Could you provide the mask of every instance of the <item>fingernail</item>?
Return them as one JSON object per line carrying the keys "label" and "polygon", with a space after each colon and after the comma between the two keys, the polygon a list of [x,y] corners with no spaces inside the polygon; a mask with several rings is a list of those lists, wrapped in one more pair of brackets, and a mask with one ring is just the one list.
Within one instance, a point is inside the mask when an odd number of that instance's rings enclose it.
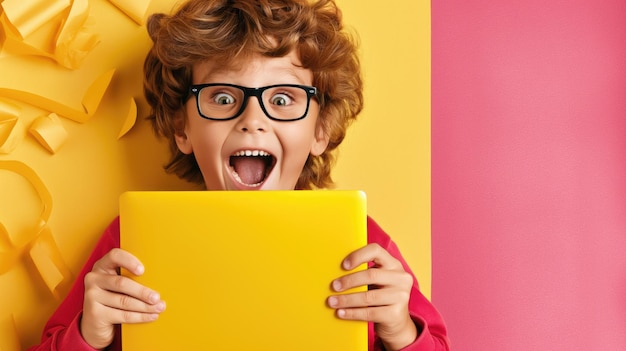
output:
{"label": "fingernail", "polygon": [[343,318],[345,317],[346,313],[344,309],[341,309],[337,310],[337,313],[338,317]]}
{"label": "fingernail", "polygon": [[157,319],[158,319],[159,315],[157,314],[151,314],[149,317],[149,319],[153,321]]}
{"label": "fingernail", "polygon": [[145,271],[145,267],[143,265],[139,264],[136,269],[135,274],[138,275],[142,275]]}
{"label": "fingernail", "polygon": [[332,286],[334,290],[338,292],[341,291],[342,285],[340,281],[339,280],[335,280],[332,282]]}
{"label": "fingernail", "polygon": [[334,296],[330,296],[328,300],[328,303],[330,307],[334,307],[337,306],[338,302],[338,299]]}
{"label": "fingernail", "polygon": [[162,302],[157,303],[155,307],[155,308],[157,312],[162,312],[164,311],[166,307],[165,302],[161,301]]}
{"label": "fingernail", "polygon": [[160,299],[160,295],[158,293],[154,292],[149,295],[149,301],[152,305],[153,304],[157,303]]}
{"label": "fingernail", "polygon": [[344,260],[342,265],[344,269],[349,270],[351,266],[349,260]]}

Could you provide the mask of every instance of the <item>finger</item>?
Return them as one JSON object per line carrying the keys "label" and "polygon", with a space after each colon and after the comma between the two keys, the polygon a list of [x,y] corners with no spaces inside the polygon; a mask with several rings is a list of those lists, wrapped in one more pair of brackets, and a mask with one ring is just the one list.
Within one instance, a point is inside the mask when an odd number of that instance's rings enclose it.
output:
{"label": "finger", "polygon": [[397,289],[376,289],[363,292],[330,296],[327,300],[329,307],[337,309],[383,306],[391,305],[397,303],[407,303],[410,295],[404,291]]}
{"label": "finger", "polygon": [[108,307],[124,311],[146,313],[160,313],[164,311],[166,307],[165,301],[159,300],[155,304],[145,302],[128,295],[108,292],[104,292],[99,302]]}
{"label": "finger", "polygon": [[130,324],[145,323],[154,321],[159,318],[159,313],[146,313],[134,312],[118,310],[116,319],[115,324]]}
{"label": "finger", "polygon": [[417,336],[417,330],[406,308],[396,305],[385,306],[361,308],[344,308],[336,310],[336,316],[341,319],[347,320],[366,321],[374,323],[376,335],[387,342],[395,339],[394,343],[399,347],[391,347],[391,349],[402,349],[414,341]]}
{"label": "finger", "polygon": [[110,307],[100,304],[89,310],[89,316],[98,316],[93,319],[108,321],[107,324],[114,325],[114,324],[143,323],[154,321],[159,318],[159,313],[155,312],[143,312],[123,310]]}
{"label": "finger", "polygon": [[389,270],[378,268],[370,268],[365,270],[354,272],[343,276],[334,280],[331,284],[332,290],[339,292],[362,286],[396,286],[408,291],[414,282],[411,275],[404,271],[393,270]]}
{"label": "finger", "polygon": [[376,306],[378,307],[354,308],[338,309],[336,312],[337,317],[341,319],[350,320],[368,321],[375,323],[381,323],[385,322],[388,317],[386,316],[389,314],[388,307]]}
{"label": "finger", "polygon": [[152,322],[159,318],[159,313],[149,313],[133,312],[118,310],[118,314],[117,321],[113,322],[116,324],[132,324]]}
{"label": "finger", "polygon": [[347,270],[351,270],[362,264],[372,262],[374,263],[374,267],[384,267],[387,269],[402,269],[402,266],[400,262],[392,256],[378,244],[373,243],[365,246],[349,254],[342,263],[342,267]]}
{"label": "finger", "polygon": [[135,256],[124,250],[118,248],[114,248],[102,258],[95,263],[92,269],[93,272],[97,272],[109,274],[117,274],[119,268],[123,268],[135,275],[142,275],[145,269],[142,263]]}
{"label": "finger", "polygon": [[[103,291],[107,291],[127,295],[149,304],[155,304],[160,301],[160,297],[159,293],[140,284],[128,277],[118,275],[102,274],[91,272],[85,276],[85,281],[86,293],[89,292],[95,294],[99,294]],[[100,301],[97,296],[89,296],[94,298],[95,301]]]}

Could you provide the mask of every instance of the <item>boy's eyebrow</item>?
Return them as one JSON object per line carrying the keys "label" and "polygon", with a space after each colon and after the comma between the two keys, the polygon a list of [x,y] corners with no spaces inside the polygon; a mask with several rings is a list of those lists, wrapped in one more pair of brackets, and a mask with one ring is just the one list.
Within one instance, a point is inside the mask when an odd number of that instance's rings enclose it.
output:
{"label": "boy's eyebrow", "polygon": [[[278,78],[289,78],[287,79],[282,79],[275,83],[284,83],[285,81],[289,82],[293,79],[297,83],[301,84],[305,83],[303,77],[296,74],[297,73],[289,69],[288,74],[282,75],[274,75]],[[212,82],[216,83],[223,82],[228,82],[232,80],[231,78],[220,79],[220,72],[211,72],[203,77],[199,83],[207,83]],[[218,79],[214,79],[217,75]]]}
{"label": "boy's eyebrow", "polygon": [[[226,82],[231,81],[233,77],[241,77],[240,73],[234,76],[230,74],[234,71],[232,67],[216,67],[209,70],[203,75],[199,77],[200,81],[194,83],[198,84],[207,83],[214,82],[212,83]],[[293,67],[285,68],[281,68],[274,73],[280,73],[277,76],[280,78],[292,78],[297,83],[302,84],[306,83],[306,77],[303,77],[303,75],[298,75],[298,69],[301,69],[303,74],[311,74],[311,72],[303,69],[299,66],[293,65],[292,62]],[[220,81],[221,76],[225,76],[226,81]],[[216,75],[219,79],[215,80]],[[284,83],[283,81],[276,83]],[[286,74],[282,74],[283,71]]]}

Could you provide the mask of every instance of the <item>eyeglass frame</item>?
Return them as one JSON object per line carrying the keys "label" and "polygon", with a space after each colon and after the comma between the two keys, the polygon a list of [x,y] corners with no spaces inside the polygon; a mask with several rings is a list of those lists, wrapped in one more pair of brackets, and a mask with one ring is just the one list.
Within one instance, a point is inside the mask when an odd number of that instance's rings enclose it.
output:
{"label": "eyeglass frame", "polygon": [[[207,83],[201,84],[190,85],[189,90],[189,94],[195,96],[197,110],[200,116],[205,119],[217,121],[226,121],[234,119],[240,116],[244,111],[247,105],[249,98],[253,96],[256,97],[262,110],[267,117],[272,120],[282,122],[289,122],[304,119],[308,114],[311,98],[317,97],[317,88],[313,86],[294,84],[278,84],[261,87],[253,88],[227,83]],[[281,119],[272,117],[266,109],[263,100],[262,95],[264,91],[275,87],[290,87],[301,88],[306,92],[307,98],[307,103],[306,108],[302,116],[291,119]],[[199,97],[200,91],[206,87],[210,87],[213,86],[224,86],[236,88],[243,91],[243,101],[238,111],[234,116],[227,118],[215,118],[204,115],[201,110]]]}

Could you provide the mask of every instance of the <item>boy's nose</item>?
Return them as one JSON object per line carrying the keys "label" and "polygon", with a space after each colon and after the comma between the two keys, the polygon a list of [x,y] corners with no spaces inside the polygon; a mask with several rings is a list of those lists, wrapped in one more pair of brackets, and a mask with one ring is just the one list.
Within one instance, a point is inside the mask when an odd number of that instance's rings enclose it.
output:
{"label": "boy's nose", "polygon": [[237,119],[238,123],[237,128],[244,132],[262,132],[267,131],[269,119],[265,115],[261,107],[259,100],[255,96],[247,98],[249,99],[245,108],[241,116]]}

